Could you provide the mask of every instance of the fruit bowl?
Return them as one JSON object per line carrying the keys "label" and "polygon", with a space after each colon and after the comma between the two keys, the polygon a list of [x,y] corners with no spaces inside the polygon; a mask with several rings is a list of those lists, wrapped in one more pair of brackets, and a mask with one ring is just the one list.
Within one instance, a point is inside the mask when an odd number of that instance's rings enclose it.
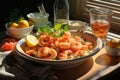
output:
{"label": "fruit bowl", "polygon": [[48,23],[49,14],[47,12],[45,15],[41,15],[40,12],[35,12],[27,14],[28,19],[32,21],[34,24],[35,28],[44,26],[45,25]]}
{"label": "fruit bowl", "polygon": [[101,39],[97,37],[92,34],[84,32],[73,32],[71,33],[79,36],[80,36],[85,40],[92,42],[94,44],[93,48],[94,47],[93,51],[91,52],[90,53],[90,54],[84,56],[79,58],[74,59],[60,60],[46,60],[31,56],[25,53],[22,47],[21,47],[23,43],[27,42],[26,41],[26,38],[24,38],[19,41],[18,42],[16,46],[16,51],[18,54],[19,55],[26,59],[30,60],[30,61],[45,65],[49,65],[53,67],[53,69],[63,69],[72,68],[77,66],[81,64],[87,60],[87,59],[92,57],[93,55],[97,54],[97,53],[102,47],[102,43]]}
{"label": "fruit bowl", "polygon": [[[14,27],[10,28],[9,25],[11,23],[6,23],[5,25],[6,29],[6,33],[7,35],[16,39],[20,39],[31,33],[33,29],[34,25],[30,25],[27,27],[25,27],[13,28]],[[21,24],[20,23],[20,25],[21,25]]]}

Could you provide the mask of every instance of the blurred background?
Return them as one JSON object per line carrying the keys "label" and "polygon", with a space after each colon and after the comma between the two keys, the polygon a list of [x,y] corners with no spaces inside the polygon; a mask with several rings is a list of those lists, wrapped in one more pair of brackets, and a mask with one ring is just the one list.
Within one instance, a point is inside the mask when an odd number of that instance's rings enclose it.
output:
{"label": "blurred background", "polygon": [[29,13],[34,12],[39,12],[38,7],[37,7],[40,3],[44,3],[43,4],[46,10],[46,12],[50,14],[49,19],[53,20],[50,18],[53,17],[53,6],[54,0],[28,0],[30,1],[26,0],[1,0],[0,3],[0,11],[1,9],[0,18],[0,32],[4,30],[5,30],[5,23],[9,22],[11,15],[16,15],[11,13],[14,11],[15,12],[16,10],[16,14],[18,11],[18,13],[26,18],[28,18],[25,16]]}
{"label": "blurred background", "polygon": [[[70,19],[73,20],[79,20],[84,21],[89,23],[89,15],[88,11],[90,8],[97,7],[109,8],[109,9],[113,10],[114,14],[113,15],[112,24],[110,30],[111,31],[115,33],[120,34],[120,17],[119,19],[120,15],[120,5],[119,7],[120,1],[118,0],[111,0],[107,1],[101,0],[69,0],[70,14]],[[52,23],[53,21],[53,5],[55,0],[28,0],[30,1],[26,0],[1,0],[0,3],[0,11],[1,9],[0,18],[0,31],[6,30],[4,26],[7,21],[8,21],[10,17],[10,13],[15,9],[16,9],[16,8],[20,10],[20,12],[19,13],[25,17],[26,17],[27,14],[31,12],[39,12],[38,7],[37,7],[40,3],[44,3],[43,4],[46,10],[46,12],[50,14],[49,19]]]}

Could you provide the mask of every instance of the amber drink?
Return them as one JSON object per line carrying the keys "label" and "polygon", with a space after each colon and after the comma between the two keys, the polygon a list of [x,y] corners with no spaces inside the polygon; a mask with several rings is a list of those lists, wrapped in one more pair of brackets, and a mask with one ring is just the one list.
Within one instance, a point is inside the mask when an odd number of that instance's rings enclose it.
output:
{"label": "amber drink", "polygon": [[103,40],[103,41],[106,40],[107,35],[109,31],[112,17],[112,11],[108,9],[104,8],[92,8],[90,11],[90,24],[92,31],[92,33]]}
{"label": "amber drink", "polygon": [[92,33],[95,35],[99,37],[103,40],[105,39],[110,28],[110,26],[109,22],[101,20],[97,20],[91,23]]}

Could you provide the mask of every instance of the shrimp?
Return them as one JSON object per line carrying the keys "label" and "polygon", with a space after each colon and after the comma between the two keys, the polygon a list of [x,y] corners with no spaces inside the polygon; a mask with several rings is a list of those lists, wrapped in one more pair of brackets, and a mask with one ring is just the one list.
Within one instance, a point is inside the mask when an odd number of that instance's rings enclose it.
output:
{"label": "shrimp", "polygon": [[47,47],[42,47],[38,49],[38,55],[37,55],[40,59],[51,60],[55,59],[57,56],[57,51],[55,49]]}
{"label": "shrimp", "polygon": [[70,49],[73,51],[76,51],[82,48],[82,44],[80,42],[74,41],[71,43]]}
{"label": "shrimp", "polygon": [[58,56],[59,59],[62,60],[73,59],[74,56],[72,54],[74,53],[70,50],[65,50],[61,52],[60,52]]}
{"label": "shrimp", "polygon": [[24,49],[25,53],[32,56],[36,56],[37,52],[37,51],[39,47],[31,47],[33,48],[25,47],[25,45],[24,43],[23,46],[24,47],[26,48]]}
{"label": "shrimp", "polygon": [[88,55],[87,51],[83,50],[79,50],[75,52],[76,57],[82,57]]}
{"label": "shrimp", "polygon": [[69,41],[69,40],[71,37],[71,33],[69,32],[64,32],[64,33],[61,39],[60,38],[60,42],[65,42]]}
{"label": "shrimp", "polygon": [[53,38],[53,43],[50,45],[54,48],[58,47],[59,39],[60,38]]}
{"label": "shrimp", "polygon": [[45,35],[41,35],[39,38],[39,45],[43,47],[51,45],[53,41],[52,42],[52,37],[48,35],[44,34]]}
{"label": "shrimp", "polygon": [[30,49],[31,50],[27,50],[26,53],[27,54],[32,56],[36,56],[37,52],[36,50]]}
{"label": "shrimp", "polygon": [[74,41],[72,40],[79,42],[83,41],[82,40],[79,36],[73,36],[68,40],[70,41]]}
{"label": "shrimp", "polygon": [[70,43],[68,42],[62,42],[58,43],[59,50],[60,49],[64,49],[62,50],[66,49],[69,49],[70,47]]}
{"label": "shrimp", "polygon": [[93,50],[93,43],[87,41],[83,44],[82,49],[85,50]]}
{"label": "shrimp", "polygon": [[68,32],[64,32],[63,37],[65,38],[68,37],[66,38],[71,38],[71,34],[68,30]]}

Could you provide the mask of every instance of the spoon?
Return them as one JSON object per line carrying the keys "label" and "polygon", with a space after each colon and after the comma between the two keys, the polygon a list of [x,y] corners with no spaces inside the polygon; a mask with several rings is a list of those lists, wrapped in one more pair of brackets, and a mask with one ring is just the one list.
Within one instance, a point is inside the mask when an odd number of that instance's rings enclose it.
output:
{"label": "spoon", "polygon": [[39,5],[38,6],[39,11],[42,16],[46,15],[46,11],[43,4]]}

